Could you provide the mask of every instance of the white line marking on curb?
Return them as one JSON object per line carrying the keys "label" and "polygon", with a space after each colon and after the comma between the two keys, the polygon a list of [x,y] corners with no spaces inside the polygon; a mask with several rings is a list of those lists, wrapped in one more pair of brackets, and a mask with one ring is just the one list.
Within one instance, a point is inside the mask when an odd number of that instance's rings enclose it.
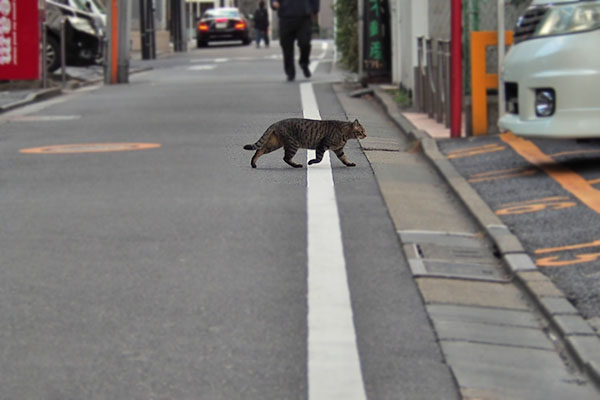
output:
{"label": "white line marking on curb", "polygon": [[[343,247],[341,230],[329,155],[327,151],[321,162],[307,168],[308,262],[308,374],[309,400],[365,400],[366,398],[360,366]],[[312,119],[321,119],[311,83],[301,83],[300,88],[304,117]],[[314,158],[315,150],[308,150],[308,159]]]}

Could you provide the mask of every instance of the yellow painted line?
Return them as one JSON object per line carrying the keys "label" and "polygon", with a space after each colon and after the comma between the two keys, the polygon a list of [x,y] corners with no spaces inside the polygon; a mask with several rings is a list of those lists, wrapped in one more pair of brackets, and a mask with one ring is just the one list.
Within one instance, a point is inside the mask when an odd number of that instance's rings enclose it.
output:
{"label": "yellow painted line", "polygon": [[489,153],[494,152],[502,151],[507,147],[494,144],[490,144],[488,145],[452,151],[447,154],[447,158],[450,159],[469,157],[471,156]]}
{"label": "yellow painted line", "polygon": [[558,247],[542,249],[535,250],[534,254],[545,254],[564,251],[568,251],[577,250],[585,248],[596,247],[600,247],[600,239],[592,242]]}
{"label": "yellow painted line", "polygon": [[155,143],[86,143],[82,144],[68,144],[30,148],[20,150],[20,153],[27,154],[62,154],[85,153],[111,152],[124,151],[144,150],[161,147],[161,144]]}
{"label": "yellow painted line", "polygon": [[535,168],[523,169],[525,168],[518,168],[514,169],[491,171],[476,174],[468,178],[468,182],[473,183],[477,183],[495,180],[506,179],[524,176],[530,176],[536,174],[539,170]]}
{"label": "yellow painted line", "polygon": [[600,149],[588,149],[586,150],[577,150],[560,152],[552,154],[553,158],[554,157],[569,155],[574,155],[587,154],[600,153]]}
{"label": "yellow painted line", "polygon": [[512,202],[507,203],[500,205],[503,207],[507,207],[519,205],[533,204],[544,203],[551,203],[564,201],[569,200],[569,197],[565,196],[552,196],[554,197],[549,197],[524,201]]}
{"label": "yellow painted line", "polygon": [[518,137],[511,133],[506,133],[500,135],[502,141],[506,142],[516,152],[530,163],[538,167],[558,183],[568,192],[577,198],[595,212],[600,214],[600,191],[594,188],[589,182],[579,175],[568,168],[558,163],[550,156],[544,153],[531,141]]}
{"label": "yellow painted line", "polygon": [[591,262],[600,259],[600,253],[589,253],[587,254],[583,254],[577,255],[571,259],[561,260],[559,256],[554,256],[538,259],[536,261],[536,265],[539,267],[560,267]]}

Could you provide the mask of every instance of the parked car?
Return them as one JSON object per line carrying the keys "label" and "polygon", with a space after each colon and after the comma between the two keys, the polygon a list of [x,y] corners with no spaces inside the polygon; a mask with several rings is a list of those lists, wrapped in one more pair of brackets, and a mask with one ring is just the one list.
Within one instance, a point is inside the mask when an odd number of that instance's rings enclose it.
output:
{"label": "parked car", "polygon": [[241,40],[244,45],[251,44],[248,19],[236,8],[214,8],[206,11],[197,23],[196,30],[197,47],[206,47],[210,41],[224,41]]}
{"label": "parked car", "polygon": [[499,119],[500,129],[512,131],[516,135],[555,138],[583,138],[600,137],[600,53],[597,48],[600,41],[600,0],[575,1],[571,0],[534,0],[532,4],[519,19],[514,32],[514,44],[506,55],[501,78],[505,90],[506,114]]}
{"label": "parked car", "polygon": [[53,72],[61,66],[60,47],[61,22],[65,19],[66,65],[83,66],[96,64],[102,61],[103,49],[104,26],[98,17],[77,8],[69,7],[51,0],[46,0],[46,33],[47,37],[46,54],[46,62],[48,71]]}

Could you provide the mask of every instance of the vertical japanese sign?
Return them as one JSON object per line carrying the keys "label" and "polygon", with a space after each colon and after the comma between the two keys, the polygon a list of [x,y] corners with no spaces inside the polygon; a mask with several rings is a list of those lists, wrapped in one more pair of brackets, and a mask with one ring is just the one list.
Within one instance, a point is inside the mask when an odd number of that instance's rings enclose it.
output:
{"label": "vertical japanese sign", "polygon": [[40,51],[39,38],[38,0],[0,0],[0,80],[34,80],[39,78],[39,55]]}
{"label": "vertical japanese sign", "polygon": [[365,8],[364,13],[363,62],[363,68],[367,77],[380,77],[389,75],[389,40],[388,17],[387,13],[386,0],[365,0],[364,3]]}

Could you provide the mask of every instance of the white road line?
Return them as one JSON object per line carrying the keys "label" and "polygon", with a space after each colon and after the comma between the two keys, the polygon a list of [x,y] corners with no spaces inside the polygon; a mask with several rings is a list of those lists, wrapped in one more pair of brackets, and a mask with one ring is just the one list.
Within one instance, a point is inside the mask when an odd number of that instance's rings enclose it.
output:
{"label": "white road line", "polygon": [[216,68],[216,65],[198,65],[194,66],[188,67],[188,70],[196,71],[207,70],[212,70]]}
{"label": "white road line", "polygon": [[[327,151],[321,162],[307,168],[308,259],[308,374],[309,400],[366,400],[358,352],[343,248],[342,237],[329,154]],[[304,118],[321,119],[311,83],[301,83],[300,89]],[[315,150],[308,150],[308,160],[314,158]]]}

